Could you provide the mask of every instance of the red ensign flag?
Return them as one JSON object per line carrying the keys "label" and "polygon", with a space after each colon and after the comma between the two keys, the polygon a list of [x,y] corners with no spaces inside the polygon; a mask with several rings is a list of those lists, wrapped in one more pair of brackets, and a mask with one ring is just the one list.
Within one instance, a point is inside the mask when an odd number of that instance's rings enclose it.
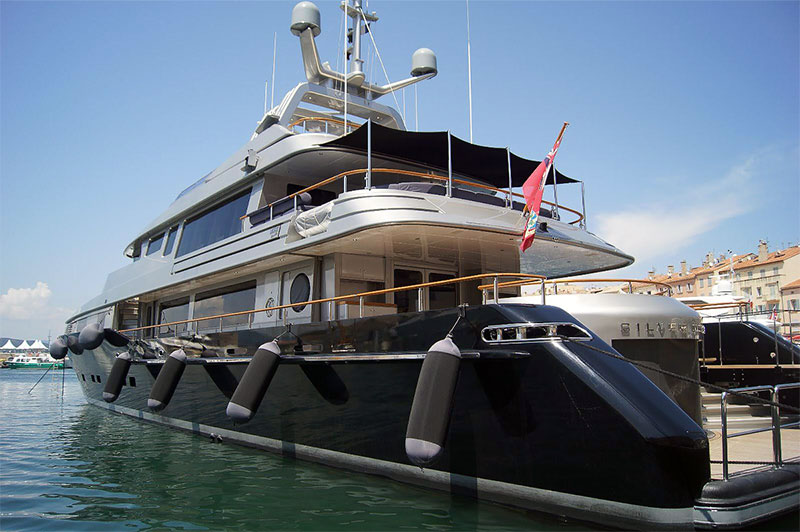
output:
{"label": "red ensign flag", "polygon": [[526,209],[530,212],[525,228],[520,246],[520,249],[523,253],[533,243],[538,219],[538,215],[542,199],[543,191],[547,175],[560,145],[564,132],[569,123],[565,122],[552,149],[527,179],[523,185],[522,188],[526,203]]}

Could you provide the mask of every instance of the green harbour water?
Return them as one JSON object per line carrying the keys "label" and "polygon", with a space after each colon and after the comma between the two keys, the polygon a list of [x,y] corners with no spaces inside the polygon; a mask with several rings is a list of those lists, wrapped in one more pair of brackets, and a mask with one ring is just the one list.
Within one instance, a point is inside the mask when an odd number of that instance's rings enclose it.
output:
{"label": "green harbour water", "polygon": [[[471,498],[418,488],[380,477],[349,472],[226,443],[214,443],[205,438],[114,414],[86,403],[73,370],[51,372],[28,394],[45,370],[0,370],[0,530],[231,530],[484,530],[600,530],[593,525],[478,501]],[[760,530],[798,530],[797,513],[756,528]]]}
{"label": "green harbour water", "polygon": [[73,371],[65,370],[62,400],[62,371],[49,373],[29,396],[28,392],[45,370],[0,370],[0,530],[108,530],[171,529],[206,530],[238,529],[246,530],[590,530],[587,525],[407,485],[383,478],[348,472],[235,445],[214,443],[206,438],[135,420],[86,404]]}

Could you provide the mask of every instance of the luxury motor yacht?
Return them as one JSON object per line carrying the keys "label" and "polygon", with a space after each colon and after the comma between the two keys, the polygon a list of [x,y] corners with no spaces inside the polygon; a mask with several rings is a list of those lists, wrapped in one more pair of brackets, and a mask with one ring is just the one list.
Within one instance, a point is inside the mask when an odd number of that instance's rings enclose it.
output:
{"label": "luxury motor yacht", "polygon": [[[522,255],[518,245],[526,219],[515,191],[540,163],[504,149],[471,144],[446,132],[408,132],[399,111],[377,102],[383,96],[437,75],[436,55],[423,47],[412,55],[411,77],[384,85],[369,84],[362,68],[361,39],[379,18],[356,1],[341,4],[351,21],[352,51],[346,72],[336,72],[320,58],[315,39],[321,30],[321,15],[314,3],[300,2],[291,13],[291,30],[299,39],[306,79],[288,92],[279,105],[264,114],[248,142],[213,171],[192,185],[124,248],[131,263],[109,275],[103,291],[68,320],[66,333],[50,345],[54,357],[70,356],[88,402],[111,411],[209,437],[433,488],[612,526],[647,528],[739,527],[797,509],[797,465],[787,460],[737,478],[712,479],[707,435],[699,425],[691,396],[649,379],[639,368],[637,355],[655,375],[680,366],[675,359],[696,361],[678,375],[693,382],[701,331],[697,314],[660,296],[642,296],[623,313],[612,300],[608,323],[631,341],[656,331],[664,341],[655,352],[646,345],[606,340],[575,307],[547,305],[544,289],[539,301],[508,301],[521,284],[624,267],[634,258],[586,230],[584,211],[552,203],[541,209],[534,246]],[[574,184],[576,180],[553,169],[546,182],[551,186]]]}

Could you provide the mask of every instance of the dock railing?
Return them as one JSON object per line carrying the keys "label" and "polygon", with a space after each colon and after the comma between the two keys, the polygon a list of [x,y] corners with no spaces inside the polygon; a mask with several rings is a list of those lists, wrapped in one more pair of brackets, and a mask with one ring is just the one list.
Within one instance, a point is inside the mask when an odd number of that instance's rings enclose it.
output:
{"label": "dock railing", "polygon": [[[417,284],[337,296],[314,300],[300,301],[250,310],[175,321],[120,330],[119,332],[129,335],[133,332],[133,339],[143,339],[146,333],[151,334],[165,328],[169,331],[171,327],[192,324],[217,320],[216,332],[221,332],[232,329],[224,327],[223,319],[233,317],[248,316],[246,326],[234,326],[233,330],[253,328],[253,315],[263,312],[269,314],[273,312],[300,306],[328,304],[329,320],[337,319],[336,303],[358,301],[359,309],[359,317],[363,317],[366,300],[369,297],[408,291],[416,291],[418,309],[423,311],[425,304],[425,289],[432,287],[462,283],[492,278],[495,288],[501,284],[497,281],[501,278],[522,278],[528,283],[534,281],[542,283],[546,280],[546,276],[520,273],[485,273]],[[288,312],[282,312],[284,324],[289,324]],[[212,328],[204,328],[204,332],[212,332]],[[186,334],[190,333],[187,326]]]}
{"label": "dock railing", "polygon": [[[772,386],[768,385],[731,389],[722,393],[721,398],[722,465],[723,473],[723,480],[727,481],[730,477],[729,464],[729,439],[770,431],[772,432],[772,442],[773,458],[771,465],[774,470],[783,466],[784,460],[782,450],[782,440],[781,429],[800,426],[800,421],[792,421],[781,425],[780,408],[777,404],[780,391],[800,388],[800,383],[785,383]],[[752,429],[731,434],[728,429],[727,416],[728,400],[732,393],[737,395],[746,394],[756,394],[760,392],[769,392],[771,404],[771,427]],[[757,462],[749,462],[755,465],[764,465]]]}

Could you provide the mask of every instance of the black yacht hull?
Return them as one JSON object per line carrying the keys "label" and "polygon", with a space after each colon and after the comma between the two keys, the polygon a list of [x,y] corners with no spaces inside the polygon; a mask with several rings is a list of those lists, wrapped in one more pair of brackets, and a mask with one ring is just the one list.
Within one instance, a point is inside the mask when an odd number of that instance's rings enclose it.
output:
{"label": "black yacht hull", "polygon": [[[257,414],[246,424],[234,424],[225,414],[227,404],[248,363],[246,358],[217,356],[191,357],[169,405],[158,414],[146,410],[147,398],[164,360],[136,360],[118,399],[112,405],[102,400],[103,384],[120,349],[105,343],[72,359],[88,402],[122,414],[300,458],[517,506],[625,528],[694,528],[694,504],[710,478],[708,442],[702,429],[634,366],[591,349],[614,350],[597,338],[584,342],[555,340],[488,345],[479,334],[484,326],[509,323],[578,322],[559,308],[527,305],[485,305],[469,308],[452,335],[463,355],[444,451],[435,463],[425,469],[412,465],[405,452],[404,443],[409,414],[425,350],[445,335],[457,318],[457,309],[295,326],[292,331],[307,347],[285,354]],[[252,354],[256,347],[283,332],[281,328],[235,332],[238,344]],[[336,353],[346,344],[353,353]]]}

